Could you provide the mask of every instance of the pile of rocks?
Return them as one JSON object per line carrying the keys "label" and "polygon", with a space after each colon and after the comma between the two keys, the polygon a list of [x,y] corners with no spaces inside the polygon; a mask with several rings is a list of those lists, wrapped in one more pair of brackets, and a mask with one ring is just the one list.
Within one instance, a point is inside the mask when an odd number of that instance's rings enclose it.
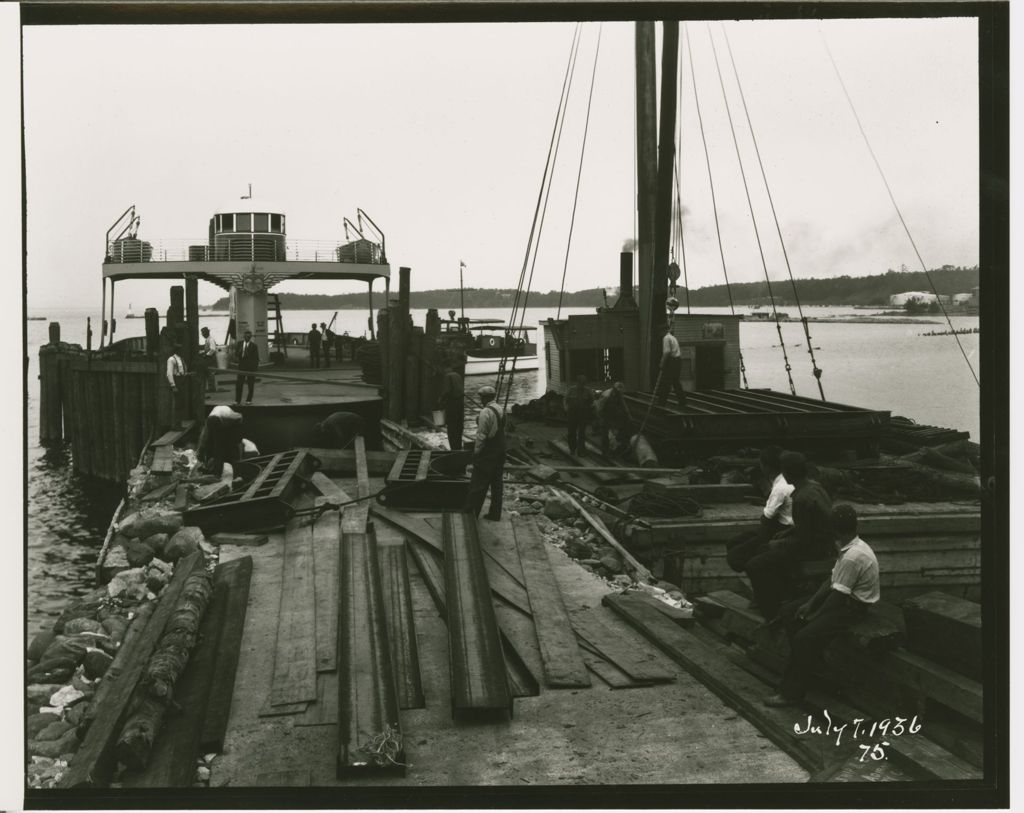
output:
{"label": "pile of rocks", "polygon": [[91,723],[90,703],[122,643],[131,620],[147,604],[156,600],[171,579],[176,561],[198,549],[203,550],[209,570],[216,566],[216,547],[208,544],[199,528],[183,526],[181,513],[154,508],[130,514],[121,520],[101,568],[101,578],[107,582],[72,602],[59,616],[53,626],[36,634],[27,651],[26,721],[28,754],[27,783],[32,788],[52,788],[59,780]]}

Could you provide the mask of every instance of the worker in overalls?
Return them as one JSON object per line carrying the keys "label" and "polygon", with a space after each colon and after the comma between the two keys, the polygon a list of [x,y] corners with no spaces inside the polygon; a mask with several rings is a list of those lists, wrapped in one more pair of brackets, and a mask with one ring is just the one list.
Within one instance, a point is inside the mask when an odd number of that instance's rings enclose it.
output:
{"label": "worker in overalls", "polygon": [[495,402],[496,392],[492,386],[484,386],[476,393],[483,406],[477,416],[477,429],[472,459],[473,466],[465,510],[479,517],[485,497],[490,489],[490,506],[485,518],[494,521],[501,519],[503,492],[503,473],[506,453],[505,438],[505,415],[501,406]]}

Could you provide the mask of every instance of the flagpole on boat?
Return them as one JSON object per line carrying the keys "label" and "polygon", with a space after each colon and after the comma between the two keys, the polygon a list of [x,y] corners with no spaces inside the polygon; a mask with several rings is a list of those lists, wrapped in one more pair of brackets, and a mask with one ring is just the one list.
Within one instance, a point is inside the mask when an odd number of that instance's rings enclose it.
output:
{"label": "flagpole on boat", "polygon": [[464,307],[464,299],[463,276],[463,270],[465,266],[464,262],[460,260],[459,268],[460,270],[460,299],[461,317],[464,323],[465,318]]}

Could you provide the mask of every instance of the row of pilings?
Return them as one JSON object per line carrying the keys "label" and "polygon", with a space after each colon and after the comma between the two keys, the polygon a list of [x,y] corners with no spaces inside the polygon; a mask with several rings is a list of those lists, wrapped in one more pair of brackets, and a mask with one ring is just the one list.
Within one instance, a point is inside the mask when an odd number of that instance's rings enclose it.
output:
{"label": "row of pilings", "polygon": [[[62,341],[60,323],[49,323],[49,341],[39,349],[39,421],[41,445],[50,447],[69,442],[75,472],[122,484],[148,441],[181,424],[182,419],[200,419],[204,410],[204,383],[199,376],[187,376],[178,414],[166,375],[166,365],[176,343],[181,346],[186,367],[193,371],[198,354],[198,309],[193,280],[187,280],[185,286],[172,286],[163,328],[156,308],[145,310],[146,335],[117,341],[97,350],[92,349],[92,325],[88,322],[86,347]],[[186,315],[186,294],[190,304]]]}

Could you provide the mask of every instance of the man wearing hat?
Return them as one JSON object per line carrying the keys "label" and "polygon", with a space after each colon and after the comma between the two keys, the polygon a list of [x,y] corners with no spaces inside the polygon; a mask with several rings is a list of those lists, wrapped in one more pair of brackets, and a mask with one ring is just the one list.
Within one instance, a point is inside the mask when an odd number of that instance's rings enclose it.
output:
{"label": "man wearing hat", "polygon": [[768,706],[784,706],[797,704],[802,700],[808,679],[819,656],[832,640],[866,615],[869,608],[880,599],[879,570],[877,560],[871,548],[857,534],[857,513],[849,504],[840,504],[831,511],[831,529],[838,557],[830,576],[810,599],[790,602],[781,611],[790,645],[790,655],[778,692],[763,701]]}
{"label": "man wearing hat", "polygon": [[495,402],[496,392],[495,387],[485,386],[478,390],[477,395],[483,405],[477,417],[477,429],[472,458],[473,467],[465,510],[479,516],[488,490],[490,490],[490,504],[486,519],[496,521],[501,517],[503,494],[503,471],[505,460],[505,434],[504,430],[505,416],[501,406]]}

